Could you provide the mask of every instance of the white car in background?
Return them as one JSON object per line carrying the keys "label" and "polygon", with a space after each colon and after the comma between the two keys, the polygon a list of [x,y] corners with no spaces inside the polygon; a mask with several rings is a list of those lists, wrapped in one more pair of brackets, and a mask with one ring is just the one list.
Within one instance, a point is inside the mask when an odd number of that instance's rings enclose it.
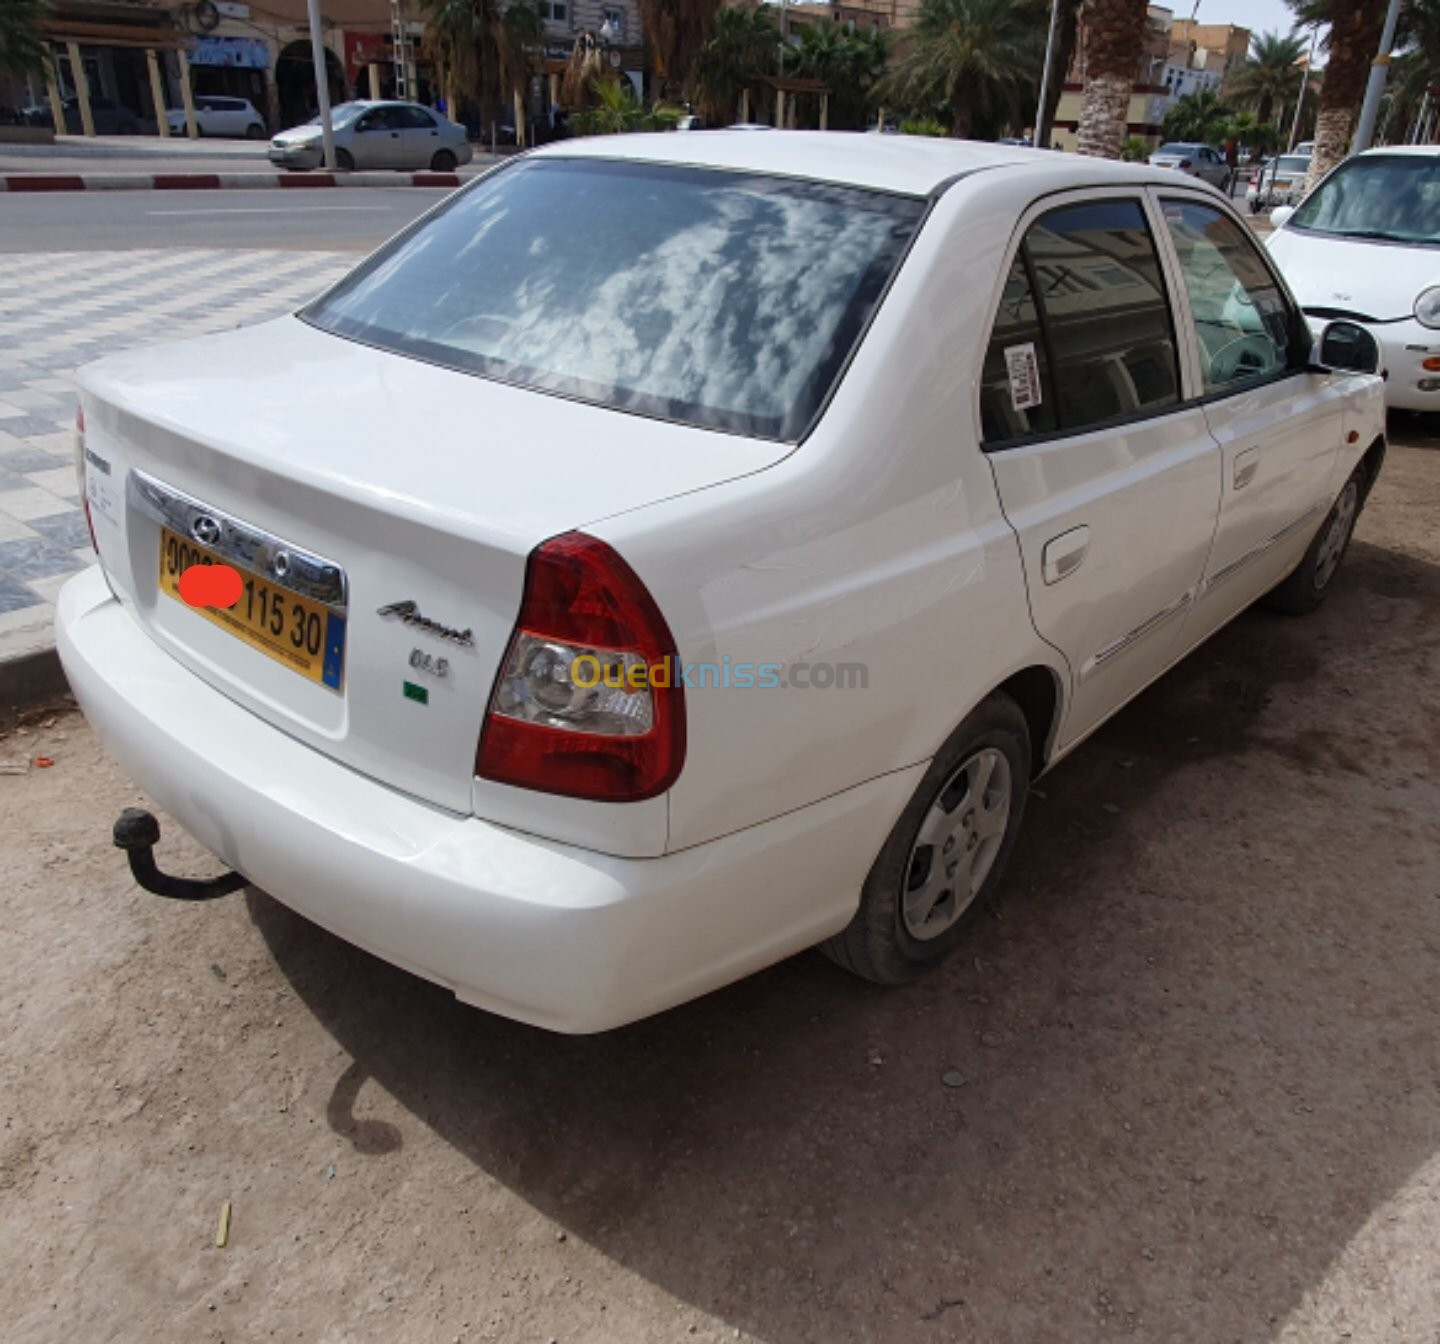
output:
{"label": "white car in background", "polygon": [[1275,157],[1254,171],[1246,193],[1247,204],[1252,214],[1281,205],[1295,204],[1302,196],[1311,161],[1308,155],[1290,154]]}
{"label": "white car in background", "polygon": [[1338,318],[1363,324],[1379,343],[1388,377],[1385,396],[1390,409],[1440,412],[1440,146],[1403,146],[1370,150],[1341,162],[1297,209],[1279,208],[1270,216],[1276,227],[1266,242],[1315,328]]}
{"label": "white car in background", "polygon": [[[247,99],[211,95],[198,95],[193,98],[197,128],[203,136],[248,138],[254,140],[264,139],[266,132],[264,118]],[[189,132],[184,109],[169,109],[166,114],[168,126],[173,135],[185,135]]]}
{"label": "white car in background", "polygon": [[[719,132],[572,139],[512,160],[447,199],[298,314],[254,327],[109,358],[80,372],[80,471],[100,561],[61,592],[55,626],[68,679],[95,730],[148,795],[234,870],[216,886],[176,888],[154,865],[155,818],[126,813],[115,834],[141,884],[167,895],[204,896],[252,882],[315,922],[489,1010],[562,1031],[600,1031],[682,1002],[816,944],[861,977],[898,985],[956,950],[1001,880],[1033,781],[1181,658],[1256,600],[1304,613],[1326,597],[1386,448],[1375,342],[1354,323],[1332,322],[1318,343],[1242,217],[1210,188],[1173,172],[1020,148],[899,136]],[[190,605],[182,589],[219,563],[229,605]]]}

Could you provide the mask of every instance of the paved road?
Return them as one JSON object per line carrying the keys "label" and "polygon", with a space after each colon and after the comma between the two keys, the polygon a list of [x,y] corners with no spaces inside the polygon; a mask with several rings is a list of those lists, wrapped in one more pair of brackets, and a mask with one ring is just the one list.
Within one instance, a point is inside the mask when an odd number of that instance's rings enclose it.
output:
{"label": "paved road", "polygon": [[0,253],[127,250],[176,247],[317,249],[369,251],[445,196],[445,191],[416,188],[356,189],[314,191],[150,191],[0,195]]}

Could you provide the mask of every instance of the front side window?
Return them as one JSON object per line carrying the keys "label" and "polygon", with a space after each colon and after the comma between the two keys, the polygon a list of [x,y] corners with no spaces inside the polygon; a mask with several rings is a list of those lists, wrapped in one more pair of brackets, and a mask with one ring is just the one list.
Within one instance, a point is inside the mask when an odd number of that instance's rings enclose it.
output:
{"label": "front side window", "polygon": [[1028,229],[1009,276],[982,373],[982,433],[988,445],[1030,433],[1081,430],[1165,409],[1179,402],[1179,377],[1171,314],[1156,250],[1141,204],[1132,198],[1067,205],[1044,214]]}
{"label": "front side window", "polygon": [[659,164],[556,157],[518,161],[477,181],[413,230],[399,236],[301,315],[337,335],[489,378],[657,418],[786,441],[798,439],[815,417],[856,344],[925,212],[921,198],[771,176]]}
{"label": "front side window", "polygon": [[1205,392],[1223,392],[1285,373],[1308,353],[1298,334],[1297,316],[1245,228],[1217,208],[1199,202],[1167,200],[1163,204],[1164,216],[1178,255],[1198,342]]}

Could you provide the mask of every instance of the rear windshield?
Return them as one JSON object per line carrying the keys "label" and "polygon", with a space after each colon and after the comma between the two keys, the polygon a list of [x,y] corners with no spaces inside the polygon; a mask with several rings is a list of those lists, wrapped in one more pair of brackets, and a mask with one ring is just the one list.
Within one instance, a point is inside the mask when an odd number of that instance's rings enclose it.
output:
{"label": "rear windshield", "polygon": [[612,161],[556,158],[524,160],[492,173],[384,248],[301,315],[337,335],[500,381],[677,422],[787,441],[802,437],[837,379],[922,217],[926,203],[918,198],[737,172]]}

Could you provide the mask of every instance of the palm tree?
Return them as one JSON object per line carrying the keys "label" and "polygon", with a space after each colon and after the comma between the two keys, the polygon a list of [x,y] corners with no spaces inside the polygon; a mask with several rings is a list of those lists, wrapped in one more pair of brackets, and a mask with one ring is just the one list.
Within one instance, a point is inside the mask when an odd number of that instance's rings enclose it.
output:
{"label": "palm tree", "polygon": [[1045,34],[1043,26],[1035,25],[1030,8],[1019,0],[924,0],[907,51],[881,86],[881,97],[912,109],[949,108],[953,134],[963,138],[973,133],[977,119],[983,117],[992,122],[1015,113],[1025,91],[1038,83]]}
{"label": "palm tree", "polygon": [[1300,25],[1328,25],[1324,44],[1328,53],[1316,122],[1315,147],[1307,179],[1307,190],[1346,155],[1368,80],[1370,68],[1380,44],[1387,6],[1377,0],[1287,0]]}
{"label": "palm tree", "polygon": [[778,64],[779,31],[766,8],[753,10],[737,5],[726,5],[715,13],[710,36],[692,60],[691,77],[703,116],[710,122],[721,125],[734,117],[740,96],[758,77],[774,70]]}
{"label": "palm tree", "polygon": [[0,73],[18,78],[44,69],[49,58],[48,44],[40,28],[40,23],[50,12],[49,0],[4,0],[0,5]]}
{"label": "palm tree", "polygon": [[1146,28],[1147,0],[1084,0],[1080,17],[1081,41],[1084,58],[1084,84],[1077,138],[1078,153],[1119,159],[1127,133],[1128,110],[1135,76],[1140,62]]}
{"label": "palm tree", "polygon": [[1283,36],[1272,31],[1252,36],[1250,54],[1227,81],[1226,90],[1231,100],[1254,110],[1258,123],[1269,123],[1274,115],[1296,96],[1303,76],[1300,64],[1306,56],[1307,40],[1301,35]]}
{"label": "palm tree", "polygon": [[888,53],[886,39],[880,31],[848,33],[839,23],[806,24],[800,31],[798,46],[787,49],[786,72],[822,81],[831,89],[831,125],[839,130],[864,128],[875,87],[883,74]]}
{"label": "palm tree", "polygon": [[1166,141],[1196,142],[1211,143],[1223,138],[1225,129],[1233,115],[1233,109],[1224,103],[1216,91],[1205,89],[1179,99],[1165,115],[1162,126],[1162,135]]}
{"label": "palm tree", "polygon": [[543,48],[545,24],[533,0],[420,0],[426,12],[426,35],[428,44],[445,71],[451,97],[457,104],[451,114],[458,116],[458,100],[454,94],[475,99],[486,113],[493,115],[495,108],[510,99],[518,106],[529,79],[535,55]]}
{"label": "palm tree", "polygon": [[664,89],[678,93],[688,81],[693,60],[710,35],[715,16],[724,0],[639,0],[646,43],[652,56],[655,71]]}

